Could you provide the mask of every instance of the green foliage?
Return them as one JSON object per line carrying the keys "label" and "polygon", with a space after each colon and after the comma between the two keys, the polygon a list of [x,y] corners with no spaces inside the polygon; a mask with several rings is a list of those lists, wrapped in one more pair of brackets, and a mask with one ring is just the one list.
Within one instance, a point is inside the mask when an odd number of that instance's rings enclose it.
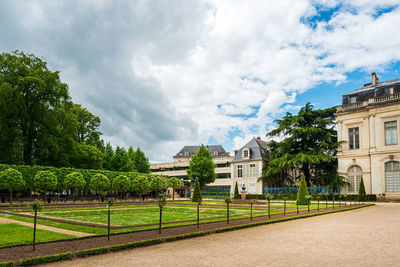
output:
{"label": "green foliage", "polygon": [[265,199],[270,200],[271,200],[275,197],[271,194],[266,194],[265,197]]}
{"label": "green foliage", "polygon": [[232,202],[232,199],[228,197],[229,198],[225,198],[225,203],[228,204]]}
{"label": "green foliage", "polygon": [[164,177],[162,176],[155,176],[151,179],[150,184],[150,188],[155,192],[157,196],[161,191],[163,189],[166,187],[166,183]]}
{"label": "green foliage", "polygon": [[358,191],[359,198],[361,201],[365,201],[366,199],[366,192],[364,184],[363,179],[361,179],[359,187],[359,193]]}
{"label": "green foliage", "polygon": [[29,205],[32,210],[35,211],[41,211],[43,208],[43,206],[39,199],[34,199]]}
{"label": "green foliage", "polygon": [[192,181],[197,178],[199,182],[201,190],[203,190],[206,184],[214,182],[216,178],[215,170],[216,166],[214,163],[211,155],[207,148],[203,145],[201,145],[197,153],[193,155],[189,164],[189,168],[186,170],[188,177],[192,179]]}
{"label": "green foliage", "polygon": [[10,203],[12,203],[12,192],[15,191],[23,189],[25,186],[25,181],[23,180],[21,172],[11,168],[10,168],[0,172],[0,189],[9,190],[10,194]]}
{"label": "green foliage", "polygon": [[13,261],[9,261],[7,262],[0,262],[0,267],[13,267],[15,266],[15,262]]}
{"label": "green foliage", "polygon": [[237,180],[235,184],[234,195],[234,199],[240,199],[241,197],[239,194],[238,185]]}
{"label": "green foliage", "polygon": [[114,198],[109,198],[108,197],[107,202],[108,207],[111,207],[114,203],[115,202]]}
{"label": "green foliage", "polygon": [[134,192],[135,192],[141,197],[143,193],[149,190],[150,183],[149,182],[148,176],[141,174],[134,176],[131,181],[132,181],[132,188]]}
{"label": "green foliage", "polygon": [[51,189],[54,190],[55,190],[58,182],[57,183],[57,178],[54,173],[53,173],[49,171],[40,171],[35,175],[33,183],[35,189],[40,190],[44,190],[44,196],[45,198],[47,194],[47,190]]}
{"label": "green foliage", "polygon": [[[270,186],[283,186],[293,183],[297,177],[289,177],[289,170],[295,168],[300,168],[305,177],[307,185],[325,183],[329,182],[324,180],[326,176],[337,173],[337,160],[334,156],[340,144],[337,140],[337,133],[334,127],[335,123],[335,108],[330,108],[322,110],[313,110],[313,106],[309,103],[302,107],[297,115],[288,114],[280,120],[276,120],[277,127],[266,135],[270,137],[285,137],[281,142],[272,141],[268,144],[270,152],[270,160],[262,175],[261,180]],[[316,172],[312,175],[313,170]]]}
{"label": "green foliage", "polygon": [[90,186],[89,184],[90,189],[94,190],[95,191],[105,191],[110,189],[110,181],[106,175],[99,173],[94,175],[93,175],[90,181]]}
{"label": "green foliage", "polygon": [[82,174],[78,172],[72,172],[67,175],[66,176],[64,180],[64,188],[66,189],[70,189],[74,190],[78,189],[82,189],[84,188],[86,183],[84,179]]}
{"label": "green foliage", "polygon": [[131,183],[131,179],[129,178],[125,175],[120,175],[116,177],[113,182],[113,189],[116,190],[120,192],[125,192],[129,191],[132,187]]}
{"label": "green foliage", "polygon": [[77,251],[77,253],[76,253],[78,257],[84,257],[94,255],[103,254],[108,252],[109,250],[109,248],[107,247],[97,247],[99,248],[95,248],[82,250]]}
{"label": "green foliage", "polygon": [[306,196],[308,195],[308,191],[307,184],[305,179],[305,175],[303,173],[302,175],[298,192],[297,197],[297,203],[300,205],[307,205],[308,203]]}
{"label": "green foliage", "polygon": [[175,190],[180,188],[181,186],[181,181],[179,179],[175,177],[172,177],[168,179],[167,183],[167,187],[169,187],[175,189]]}
{"label": "green foliage", "polygon": [[141,173],[150,173],[150,164],[148,159],[145,155],[140,149],[139,146],[134,154],[134,165],[137,171]]}
{"label": "green foliage", "polygon": [[28,266],[42,264],[47,263],[64,260],[69,259],[71,258],[72,254],[71,252],[67,252],[65,253],[57,254],[46,256],[35,257],[26,259],[22,259],[20,263],[21,266]]}
{"label": "green foliage", "polygon": [[195,181],[193,194],[192,198],[192,202],[200,202],[202,201],[202,197],[200,185],[198,180],[196,177]]}

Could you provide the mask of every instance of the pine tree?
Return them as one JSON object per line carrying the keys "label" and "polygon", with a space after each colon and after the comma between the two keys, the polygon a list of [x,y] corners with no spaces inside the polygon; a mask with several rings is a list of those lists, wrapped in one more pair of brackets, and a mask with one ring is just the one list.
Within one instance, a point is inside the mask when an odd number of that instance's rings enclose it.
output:
{"label": "pine tree", "polygon": [[363,179],[361,179],[359,187],[359,198],[361,201],[365,201],[366,199],[366,192],[364,184]]}
{"label": "pine tree", "polygon": [[201,202],[202,198],[200,186],[200,184],[197,178],[196,178],[195,182],[194,191],[193,193],[192,202]]}
{"label": "pine tree", "polygon": [[134,154],[135,160],[135,167],[138,172],[143,173],[150,173],[150,164],[148,159],[144,153],[144,152],[141,151],[139,146]]}
{"label": "pine tree", "polygon": [[308,205],[308,201],[306,198],[306,197],[308,194],[308,189],[304,174],[302,174],[299,188],[297,198],[297,203],[300,205]]}
{"label": "pine tree", "polygon": [[238,185],[237,181],[235,184],[234,195],[234,199],[240,199],[241,198],[239,194]]}

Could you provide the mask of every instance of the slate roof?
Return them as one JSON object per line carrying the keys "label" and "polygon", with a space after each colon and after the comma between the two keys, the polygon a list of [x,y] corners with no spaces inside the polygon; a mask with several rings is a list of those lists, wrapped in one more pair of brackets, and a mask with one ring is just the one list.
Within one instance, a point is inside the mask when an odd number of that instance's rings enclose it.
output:
{"label": "slate roof", "polygon": [[[199,150],[200,146],[185,146],[172,158],[183,157],[190,157],[196,153]],[[214,153],[216,150],[218,153],[217,157],[218,156],[230,156],[230,154],[226,152],[222,146],[220,145],[207,145],[206,147],[210,152],[213,157],[215,156]],[[187,152],[190,154],[186,155],[186,153]]]}
{"label": "slate roof", "polygon": [[[237,162],[248,161],[252,161],[267,160],[268,151],[267,146],[267,142],[264,141],[260,139],[254,138],[245,145],[236,153],[234,158],[231,163]],[[242,152],[244,148],[249,148],[250,150],[250,158],[247,158],[243,159],[242,156]]]}

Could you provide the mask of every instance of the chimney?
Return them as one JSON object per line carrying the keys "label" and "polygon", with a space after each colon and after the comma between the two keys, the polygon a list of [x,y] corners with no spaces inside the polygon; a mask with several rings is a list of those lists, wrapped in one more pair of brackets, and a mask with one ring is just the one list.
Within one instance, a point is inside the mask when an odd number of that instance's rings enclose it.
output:
{"label": "chimney", "polygon": [[257,136],[257,139],[260,140],[261,139],[260,136]]}
{"label": "chimney", "polygon": [[238,152],[238,150],[234,150],[234,151],[235,157]]}
{"label": "chimney", "polygon": [[373,72],[372,75],[372,86],[376,86],[379,80],[375,72]]}

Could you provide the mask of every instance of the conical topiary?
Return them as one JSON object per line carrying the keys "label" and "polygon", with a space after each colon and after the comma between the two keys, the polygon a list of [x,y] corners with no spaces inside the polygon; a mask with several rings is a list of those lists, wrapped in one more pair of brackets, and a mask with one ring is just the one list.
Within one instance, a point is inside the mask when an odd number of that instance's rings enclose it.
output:
{"label": "conical topiary", "polygon": [[200,186],[198,179],[196,178],[195,182],[193,195],[192,200],[192,202],[201,202],[202,200],[202,198]]}
{"label": "conical topiary", "polygon": [[304,174],[302,174],[299,188],[297,196],[297,203],[300,205],[308,205],[308,201],[306,198],[306,197],[308,194],[308,190],[307,183],[306,183]]}
{"label": "conical topiary", "polygon": [[359,198],[361,201],[365,201],[366,199],[365,200],[366,196],[366,192],[364,184],[362,177],[360,182],[359,189]]}
{"label": "conical topiary", "polygon": [[235,184],[234,195],[234,199],[240,199],[241,198],[239,194],[238,185],[237,181]]}

